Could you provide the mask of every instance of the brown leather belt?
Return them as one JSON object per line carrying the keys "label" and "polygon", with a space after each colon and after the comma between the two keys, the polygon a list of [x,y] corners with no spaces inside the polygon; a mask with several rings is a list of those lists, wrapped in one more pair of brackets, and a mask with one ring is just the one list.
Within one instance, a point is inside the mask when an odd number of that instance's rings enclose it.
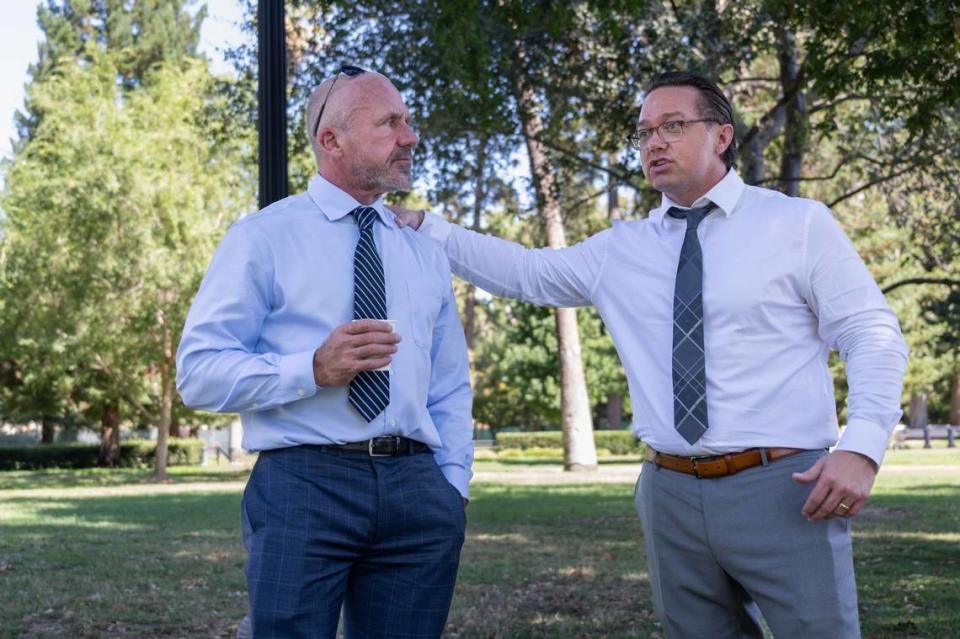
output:
{"label": "brown leather belt", "polygon": [[727,476],[749,468],[781,459],[804,451],[804,449],[788,448],[752,448],[736,453],[706,457],[682,457],[658,452],[647,446],[645,455],[646,459],[660,467],[679,472],[693,475],[699,478],[713,478]]}

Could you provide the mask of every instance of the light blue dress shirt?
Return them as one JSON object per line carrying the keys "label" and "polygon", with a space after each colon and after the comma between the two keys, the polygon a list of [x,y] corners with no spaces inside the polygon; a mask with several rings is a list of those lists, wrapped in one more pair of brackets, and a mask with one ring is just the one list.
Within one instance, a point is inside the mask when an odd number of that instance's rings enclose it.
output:
{"label": "light blue dress shirt", "polygon": [[243,448],[254,451],[308,444],[342,444],[384,435],[400,435],[429,444],[446,479],[466,498],[473,457],[470,389],[466,345],[453,294],[449,262],[436,242],[410,229],[399,229],[380,198],[371,205],[380,215],[373,234],[384,265],[388,318],[394,320],[401,339],[391,365],[389,406],[369,424],[348,404],[348,387],[316,387],[313,375],[313,355],[335,328],[353,320],[353,258],[360,231],[350,212],[360,203],[317,174],[305,193],[288,197],[231,225],[215,254],[188,315],[177,355],[177,386],[185,405],[214,412],[239,412],[244,428]]}
{"label": "light blue dress shirt", "polygon": [[[718,207],[696,228],[703,252],[703,299],[709,429],[695,444],[688,444],[675,429],[672,376],[673,302],[677,266],[687,223],[665,214],[674,203],[665,195],[647,219],[621,222],[570,248],[530,250],[516,244],[460,228],[431,213],[420,230],[442,243],[456,274],[494,294],[550,306],[596,306],[610,332],[626,372],[632,403],[635,433],[657,451],[687,456],[720,455],[753,447],[836,448],[861,453],[881,464],[889,434],[901,416],[900,401],[908,350],[893,312],[848,238],[823,204],[748,185],[732,170],[693,206],[714,202]],[[849,386],[847,423],[840,441],[832,379],[827,363],[830,349],[837,349],[845,363]]]}

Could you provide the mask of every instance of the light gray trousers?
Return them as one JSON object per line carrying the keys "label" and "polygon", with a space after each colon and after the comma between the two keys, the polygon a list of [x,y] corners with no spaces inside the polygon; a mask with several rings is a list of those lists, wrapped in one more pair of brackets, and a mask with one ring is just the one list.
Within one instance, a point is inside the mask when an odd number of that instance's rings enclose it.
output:
{"label": "light gray trousers", "polygon": [[762,639],[760,611],[777,639],[860,639],[860,634],[849,519],[837,518],[811,523],[802,516],[801,509],[814,484],[795,483],[790,474],[808,469],[825,451],[807,451],[722,478],[701,479],[644,463],[636,494],[636,506],[642,524],[654,605],[668,639]]}

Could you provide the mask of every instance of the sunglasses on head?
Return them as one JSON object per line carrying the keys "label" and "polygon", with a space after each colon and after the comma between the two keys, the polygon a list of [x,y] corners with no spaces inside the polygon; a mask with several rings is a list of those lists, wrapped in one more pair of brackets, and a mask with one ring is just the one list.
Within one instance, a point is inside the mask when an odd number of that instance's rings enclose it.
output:
{"label": "sunglasses on head", "polygon": [[313,128],[312,137],[316,138],[325,108],[327,102],[332,92],[335,85],[341,74],[350,77],[354,77],[366,72],[365,69],[356,66],[344,64],[339,68],[319,110],[319,114]]}

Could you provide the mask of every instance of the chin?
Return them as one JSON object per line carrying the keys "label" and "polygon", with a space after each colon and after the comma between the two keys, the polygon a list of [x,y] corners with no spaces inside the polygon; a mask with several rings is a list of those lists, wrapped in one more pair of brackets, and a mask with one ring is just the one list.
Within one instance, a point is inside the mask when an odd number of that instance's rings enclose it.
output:
{"label": "chin", "polygon": [[395,190],[404,191],[411,190],[413,182],[411,174],[403,174],[398,176],[397,176],[390,180],[392,189]]}
{"label": "chin", "polygon": [[653,188],[658,191],[662,193],[670,189],[671,184],[669,180],[664,176],[656,176],[647,178]]}

